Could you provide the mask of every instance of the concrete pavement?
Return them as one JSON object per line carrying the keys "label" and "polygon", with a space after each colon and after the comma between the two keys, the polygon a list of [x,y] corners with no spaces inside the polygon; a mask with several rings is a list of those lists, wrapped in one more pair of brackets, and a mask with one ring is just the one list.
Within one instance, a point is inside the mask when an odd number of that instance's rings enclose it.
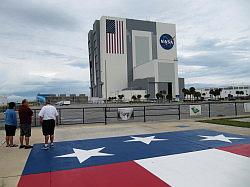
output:
{"label": "concrete pavement", "polygon": [[[182,121],[164,122],[130,123],[111,124],[107,125],[101,124],[81,125],[59,126],[56,128],[55,141],[63,141],[70,140],[87,139],[109,137],[121,136],[126,135],[131,135],[153,133],[166,132],[186,130],[201,129],[206,129],[230,133],[248,136],[250,136],[250,129],[238,127],[227,126],[195,122],[194,120],[180,120]],[[4,130],[0,130],[0,139],[1,143],[0,152],[0,164],[1,168],[0,173],[0,186],[16,186],[18,182],[26,161],[29,154],[30,150],[21,149],[15,148],[6,148],[4,142],[5,134]],[[39,143],[43,142],[43,137],[41,131],[41,127],[32,127],[32,133],[31,144]],[[18,138],[19,134],[19,129],[16,134],[15,141],[16,144],[19,144]]]}

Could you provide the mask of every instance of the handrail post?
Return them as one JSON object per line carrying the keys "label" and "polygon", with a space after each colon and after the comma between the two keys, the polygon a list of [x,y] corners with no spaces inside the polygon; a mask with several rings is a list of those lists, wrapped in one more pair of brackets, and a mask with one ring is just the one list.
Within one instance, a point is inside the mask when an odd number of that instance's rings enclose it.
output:
{"label": "handrail post", "polygon": [[34,111],[34,123],[35,127],[37,124],[37,120],[36,117],[37,119],[36,114],[36,108]]}
{"label": "handrail post", "polygon": [[59,125],[61,125],[61,108],[59,108]]}
{"label": "handrail post", "polygon": [[209,107],[209,119],[211,116],[211,108],[210,103],[208,103]]}
{"label": "handrail post", "polygon": [[82,121],[84,125],[85,121],[85,111],[83,107],[82,110],[82,119],[84,121]]}
{"label": "handrail post", "polygon": [[105,125],[107,125],[107,107],[103,108],[106,110],[104,110],[105,112]]}
{"label": "handrail post", "polygon": [[146,106],[144,106],[144,122],[146,122]]}
{"label": "handrail post", "polygon": [[180,103],[178,106],[178,113],[179,121],[181,118],[181,114],[180,107]]}
{"label": "handrail post", "polygon": [[237,102],[235,102],[235,114],[237,117]]}

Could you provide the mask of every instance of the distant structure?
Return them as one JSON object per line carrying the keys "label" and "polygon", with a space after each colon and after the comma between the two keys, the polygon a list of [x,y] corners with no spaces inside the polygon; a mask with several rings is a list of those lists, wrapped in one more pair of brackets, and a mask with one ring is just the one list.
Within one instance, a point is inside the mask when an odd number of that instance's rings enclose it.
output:
{"label": "distant structure", "polygon": [[8,101],[8,97],[6,96],[1,96],[0,94],[0,106],[4,106],[7,105]]}
{"label": "distant structure", "polygon": [[[238,86],[234,86],[220,87],[222,91],[221,92],[220,98],[224,98],[224,99],[228,98],[239,97],[245,97],[250,96],[250,85],[236,85]],[[216,88],[212,87],[214,88],[207,88],[197,89],[197,91],[201,92],[203,98],[204,97],[206,99],[211,98],[210,90],[220,89],[218,87]]]}
{"label": "distant structure", "polygon": [[53,94],[37,94],[37,98],[38,102],[44,103],[46,100],[50,100],[50,102],[55,104],[56,103],[62,101],[69,101],[73,104],[83,104],[88,103],[88,96],[87,96],[84,94],[78,94],[80,95],[72,94],[68,95],[64,94],[57,94],[59,95]]}
{"label": "distant structure", "polygon": [[88,36],[90,79],[91,85],[90,87],[91,97],[106,98],[116,96],[116,93],[122,93],[122,90],[144,90],[154,98],[157,92],[165,90],[167,94],[178,100],[180,97],[180,91],[184,86],[184,79],[178,80],[177,48],[176,47],[176,28],[174,24],[146,21],[122,18],[103,16],[100,20],[96,20],[93,25],[93,29],[89,31]]}

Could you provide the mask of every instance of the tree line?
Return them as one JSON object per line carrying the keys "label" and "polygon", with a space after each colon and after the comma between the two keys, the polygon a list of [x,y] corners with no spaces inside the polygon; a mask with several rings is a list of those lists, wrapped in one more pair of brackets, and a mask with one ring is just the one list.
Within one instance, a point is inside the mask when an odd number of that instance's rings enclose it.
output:
{"label": "tree line", "polygon": [[188,88],[190,89],[183,88],[182,91],[184,95],[184,100],[188,100],[192,101],[190,100],[196,100],[194,99],[198,100],[201,99],[201,95],[202,96],[200,92],[196,91],[197,90],[193,87]]}
{"label": "tree line", "polygon": [[[187,100],[200,100],[198,99],[204,100],[204,98],[206,94],[204,93],[201,94],[201,92],[195,91],[197,90],[193,87],[188,88],[190,89],[183,88],[182,91],[184,95],[184,99]],[[221,88],[217,88],[215,89],[210,89],[209,94],[210,94],[210,98],[213,99],[214,97],[215,101],[221,94],[222,90]]]}

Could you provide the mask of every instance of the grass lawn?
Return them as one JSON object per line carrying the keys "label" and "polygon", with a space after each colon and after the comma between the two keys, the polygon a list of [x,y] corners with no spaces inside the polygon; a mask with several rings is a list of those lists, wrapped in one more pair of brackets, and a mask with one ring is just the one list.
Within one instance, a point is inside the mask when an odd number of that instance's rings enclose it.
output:
{"label": "grass lawn", "polygon": [[[232,119],[236,119],[238,118],[222,118],[224,119],[219,119],[203,120],[198,121],[200,122],[209,123],[223,125],[234,126],[241,127],[250,128],[250,122],[246,122],[236,121]],[[238,119],[241,118],[243,117],[239,117]]]}

